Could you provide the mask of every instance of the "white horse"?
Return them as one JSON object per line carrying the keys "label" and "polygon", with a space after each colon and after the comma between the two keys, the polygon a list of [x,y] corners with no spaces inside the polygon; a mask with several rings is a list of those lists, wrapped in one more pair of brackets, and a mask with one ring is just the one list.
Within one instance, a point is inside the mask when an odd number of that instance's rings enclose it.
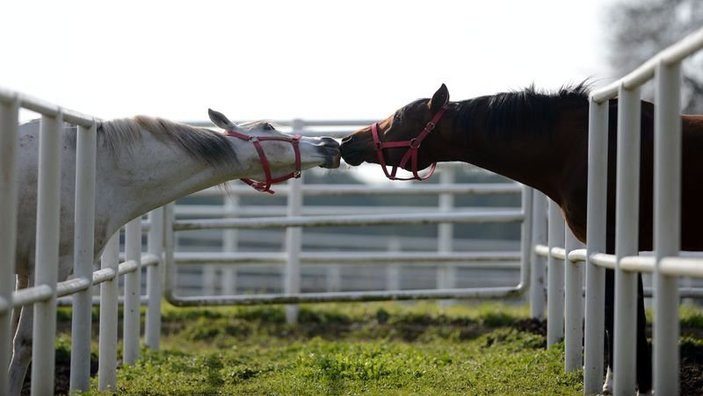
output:
{"label": "white horse", "polygon": [[[256,122],[236,126],[222,114],[211,110],[210,118],[219,127],[234,132],[234,136],[202,128],[196,128],[162,119],[140,116],[133,118],[102,122],[97,127],[96,186],[94,250],[96,261],[108,238],[128,221],[153,209],[193,192],[239,178],[258,178],[264,175],[259,151],[253,142],[242,138],[243,134],[257,137],[270,171],[269,178],[313,167],[337,168],[340,161],[339,145],[334,139],[301,137],[295,150],[291,139],[266,122]],[[17,289],[33,285],[37,197],[39,122],[34,121],[20,126],[18,161],[19,198],[17,244],[16,255]],[[61,282],[69,276],[73,266],[74,191],[76,148],[75,128],[64,128],[61,176],[61,218],[58,277]],[[12,359],[9,370],[12,395],[19,395],[31,358],[33,308],[27,305],[17,317]]]}

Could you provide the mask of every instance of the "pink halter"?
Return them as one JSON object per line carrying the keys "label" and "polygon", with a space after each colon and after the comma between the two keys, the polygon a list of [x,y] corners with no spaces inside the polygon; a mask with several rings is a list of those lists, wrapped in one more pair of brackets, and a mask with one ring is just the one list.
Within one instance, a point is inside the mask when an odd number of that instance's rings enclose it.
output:
{"label": "pink halter", "polygon": [[[417,162],[418,149],[425,138],[430,134],[447,110],[446,105],[441,108],[427,124],[418,136],[409,140],[390,142],[384,142],[380,141],[378,130],[378,123],[374,123],[371,127],[372,136],[374,141],[377,156],[379,163],[388,179],[393,180],[426,180],[431,177],[434,172],[436,167],[436,163],[432,163],[429,173],[424,176],[418,175]],[[399,164],[394,166],[391,172],[388,172],[385,159],[383,155],[383,149],[390,148],[403,148],[408,147]],[[398,167],[403,168],[410,159],[412,168],[413,177],[405,178],[396,177]]]}
{"label": "pink halter", "polygon": [[[243,140],[251,142],[254,146],[259,156],[263,169],[265,177],[265,181],[257,181],[247,178],[241,178],[242,181],[251,186],[256,190],[261,192],[274,193],[270,188],[272,184],[280,183],[292,178],[299,178],[301,174],[301,158],[299,146],[301,135],[295,135],[291,137],[285,136],[266,136],[260,137],[248,135],[238,131],[232,130],[227,130],[225,135],[236,137]],[[283,176],[272,178],[270,164],[261,146],[261,141],[281,141],[290,142],[293,146],[295,157],[295,171]]]}

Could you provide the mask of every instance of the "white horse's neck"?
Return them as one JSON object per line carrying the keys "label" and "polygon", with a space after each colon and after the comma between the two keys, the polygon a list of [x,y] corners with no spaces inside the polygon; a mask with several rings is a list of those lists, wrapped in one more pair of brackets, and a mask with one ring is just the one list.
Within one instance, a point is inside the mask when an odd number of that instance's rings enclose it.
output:
{"label": "white horse's neck", "polygon": [[96,226],[104,222],[106,235],[110,235],[128,221],[144,213],[173,201],[178,198],[197,191],[257,172],[258,158],[252,150],[236,148],[248,143],[228,139],[223,142],[233,146],[238,158],[228,163],[207,163],[188,155],[173,142],[159,138],[147,131],[143,130],[139,139],[129,150],[120,150],[109,153],[98,145],[96,195],[102,197],[96,203],[101,206],[96,208]]}

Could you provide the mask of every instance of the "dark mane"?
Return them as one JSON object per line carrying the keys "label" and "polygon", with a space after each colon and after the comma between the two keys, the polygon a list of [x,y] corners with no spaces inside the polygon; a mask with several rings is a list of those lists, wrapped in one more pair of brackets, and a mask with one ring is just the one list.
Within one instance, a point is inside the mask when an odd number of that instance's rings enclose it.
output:
{"label": "dark mane", "polygon": [[582,107],[587,109],[590,86],[586,81],[577,85],[565,86],[553,93],[539,91],[533,85],[521,91],[505,92],[490,96],[485,96],[459,102],[459,108],[460,116],[458,121],[463,125],[469,126],[479,122],[490,132],[509,135],[511,131],[517,129],[546,130],[553,122],[560,109]]}
{"label": "dark mane", "polygon": [[180,147],[183,151],[193,158],[213,166],[236,162],[236,154],[232,146],[223,134],[204,128],[197,128],[164,119],[144,116],[138,116],[133,118],[112,120],[103,122],[98,125],[98,134],[99,144],[103,144],[110,152],[114,153],[120,150],[129,149],[132,145],[137,144],[144,130],[150,133],[159,140],[173,143]]}

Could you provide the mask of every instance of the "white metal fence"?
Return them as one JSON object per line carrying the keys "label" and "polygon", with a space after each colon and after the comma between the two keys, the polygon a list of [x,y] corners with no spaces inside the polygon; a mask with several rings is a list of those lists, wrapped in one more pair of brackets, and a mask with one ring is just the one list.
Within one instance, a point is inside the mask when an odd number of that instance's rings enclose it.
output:
{"label": "white metal fence", "polygon": [[[31,392],[38,395],[53,394],[54,382],[56,320],[57,298],[73,295],[71,370],[71,389],[88,390],[90,374],[90,360],[92,287],[101,283],[100,337],[99,341],[100,357],[99,380],[101,389],[114,388],[117,350],[117,277],[125,274],[124,360],[128,364],[135,361],[139,348],[139,277],[141,266],[156,265],[160,260],[164,227],[156,225],[150,231],[150,255],[141,255],[141,229],[139,219],[131,222],[126,233],[127,261],[117,265],[117,237],[113,237],[104,252],[101,270],[93,272],[93,241],[95,182],[96,119],[19,93],[0,89],[0,249],[0,318],[0,394],[9,394],[8,364],[12,355],[12,308],[34,306],[31,384]],[[34,286],[15,291],[15,250],[17,234],[17,190],[18,124],[20,108],[41,114],[35,258],[36,264]],[[77,126],[75,197],[74,274],[70,280],[58,282],[61,152],[63,145],[61,138],[65,122]],[[160,282],[159,272],[150,270],[149,283],[152,291],[147,322],[147,345],[158,348],[160,291],[154,286]],[[160,221],[163,217],[158,210],[151,215],[152,220]]]}
{"label": "white metal fence", "polygon": [[[680,103],[681,61],[703,48],[703,28],[660,53],[631,73],[610,85],[592,92],[590,99],[587,249],[579,249],[573,235],[567,232],[564,250],[564,226],[554,204],[550,202],[549,243],[536,245],[535,251],[549,258],[550,283],[548,340],[551,344],[565,335],[566,370],[581,368],[581,325],[584,314],[580,263],[586,261],[585,291],[584,392],[588,394],[600,393],[603,381],[604,281],[606,267],[616,270],[614,350],[614,394],[631,394],[635,388],[636,281],[637,272],[652,273],[654,278],[653,294],[655,315],[653,329],[655,394],[674,395],[679,394],[679,300],[682,294],[700,297],[701,289],[679,292],[678,277],[703,277],[703,258],[680,253],[681,130]],[[652,78],[656,82],[655,106],[654,225],[654,251],[652,256],[638,252],[639,153],[640,87]],[[608,127],[608,100],[617,97],[619,101],[618,118],[616,228],[615,255],[605,254],[607,145]],[[556,280],[566,269],[566,286]],[[562,332],[562,312],[566,312],[566,334]],[[561,293],[565,293],[566,307],[563,303]]]}
{"label": "white metal fence", "polygon": [[[532,282],[530,297],[534,317],[543,314],[542,257],[548,256],[549,276],[548,339],[551,344],[566,334],[566,368],[581,367],[581,321],[585,317],[585,393],[598,393],[602,380],[604,267],[614,268],[618,273],[616,305],[616,393],[627,393],[634,388],[634,348],[634,319],[619,314],[636,299],[635,271],[653,272],[655,281],[655,385],[657,394],[678,394],[678,276],[703,277],[703,259],[679,256],[679,169],[671,164],[680,163],[680,129],[678,97],[680,61],[703,46],[703,29],[654,58],[623,79],[592,94],[589,133],[588,245],[584,251],[566,231],[553,203],[549,208],[549,226],[543,195],[516,186],[420,185],[404,191],[408,194],[441,193],[440,208],[433,213],[381,214],[304,214],[303,196],[334,194],[388,194],[388,190],[354,186],[306,186],[295,180],[276,190],[287,198],[286,216],[173,221],[173,206],[150,213],[148,253],[142,256],[140,219],[128,223],[125,235],[125,261],[118,265],[117,238],[113,237],[103,253],[100,271],[92,271],[92,204],[94,197],[95,119],[30,97],[0,88],[0,272],[14,274],[17,192],[16,167],[18,115],[21,107],[42,116],[36,256],[37,264],[35,287],[14,291],[13,276],[0,276],[0,367],[7,367],[11,353],[11,308],[33,304],[35,311],[32,380],[32,394],[50,394],[53,388],[56,298],[73,294],[71,388],[86,390],[89,376],[90,312],[93,285],[100,284],[99,389],[114,388],[117,340],[118,275],[124,275],[124,362],[130,364],[138,357],[141,266],[147,266],[148,308],[145,341],[150,348],[158,348],[161,286],[159,263],[165,257],[165,297],[176,305],[281,303],[437,298],[504,297],[524,293]],[[394,253],[305,254],[301,249],[302,227],[471,223],[476,222],[521,223],[521,250],[517,253],[500,254],[452,252],[445,246],[423,255]],[[520,282],[514,286],[463,289],[451,288],[358,292],[300,293],[300,265],[307,262],[432,262],[511,261],[520,260]],[[618,229],[616,256],[605,255],[605,148],[607,132],[607,99],[619,96],[622,122],[618,132],[631,142],[639,139],[637,130],[639,86],[654,75],[657,81],[656,149],[655,255],[639,256],[633,240],[637,217],[623,210],[636,198],[637,178],[629,176],[639,165],[623,151],[618,153],[619,165]],[[179,296],[175,291],[175,264],[203,262],[224,263],[286,263],[284,294],[204,296]],[[286,251],[282,254],[245,254],[234,252],[204,255],[175,254],[173,233],[193,229],[258,228],[286,227]],[[88,171],[76,177],[76,207],[86,209],[76,211],[76,275],[69,281],[57,282],[59,207],[60,131],[65,121],[78,126],[76,169]],[[521,209],[475,211],[451,209],[451,194],[515,192],[523,192]],[[586,260],[586,302],[583,308],[581,262]],[[0,370],[0,395],[8,392],[7,370]],[[291,125],[295,131],[322,125],[295,120]],[[297,309],[290,305],[287,317],[294,322]],[[249,190],[235,188],[231,193],[250,194]],[[341,123],[337,126],[362,124],[366,121]],[[617,149],[626,150],[629,145],[621,144]]]}

